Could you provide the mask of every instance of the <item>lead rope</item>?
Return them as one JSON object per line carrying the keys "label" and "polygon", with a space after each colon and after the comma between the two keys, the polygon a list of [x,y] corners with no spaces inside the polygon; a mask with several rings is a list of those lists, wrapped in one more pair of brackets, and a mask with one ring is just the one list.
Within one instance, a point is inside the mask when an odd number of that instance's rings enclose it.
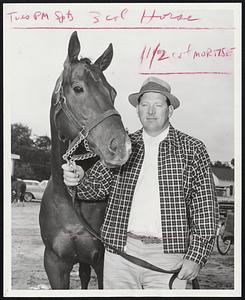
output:
{"label": "lead rope", "polygon": [[[72,167],[72,168],[74,172],[76,168],[76,164],[75,161],[78,160],[85,160],[96,156],[90,149],[87,141],[81,133],[81,131],[78,136],[73,142],[69,141],[69,146],[66,152],[62,157],[66,162],[68,165]],[[77,149],[79,145],[83,140],[86,151],[88,151],[87,153],[78,155],[72,157],[72,153]],[[72,197],[72,202],[74,209],[75,207],[75,202],[76,192],[76,188],[72,188],[74,189],[71,189]],[[73,146],[70,145],[73,143]]]}
{"label": "lead rope", "polygon": [[[62,157],[69,165],[74,166],[74,164],[76,160],[85,160],[96,156],[96,154],[91,151],[85,136],[85,139],[84,136],[80,133],[75,141],[73,146],[71,148],[71,142],[69,142],[69,146],[66,152]],[[77,149],[79,145],[83,140],[85,148],[87,152],[88,153],[72,156],[74,157],[71,157],[73,152]]]}
{"label": "lead rope", "polygon": [[[82,221],[86,229],[89,233],[100,241],[105,245],[109,247],[114,250],[117,254],[131,262],[135,264],[144,268],[163,273],[173,274],[169,281],[169,289],[172,289],[173,283],[177,277],[180,270],[180,268],[175,270],[166,270],[158,267],[146,261],[121,251],[108,244],[107,242],[103,241],[98,233],[88,224],[86,220],[83,216],[81,212],[80,212],[79,216],[81,216]],[[63,156],[63,158],[73,169],[75,172],[76,166],[75,160],[84,160],[96,156],[90,149],[86,138],[80,134],[80,135],[75,142],[73,140],[73,144],[72,148],[70,143],[67,151]],[[71,157],[70,160],[68,157],[75,151],[83,139],[84,145],[88,153]],[[76,187],[72,189],[71,194],[73,207],[75,208]],[[192,289],[199,289],[199,283],[196,277],[192,282]]]}
{"label": "lead rope", "polygon": [[[114,247],[110,245],[105,241],[102,241],[101,237],[100,236],[88,223],[80,211],[79,216],[80,216],[84,226],[89,233],[94,237],[98,239],[100,242],[109,247],[113,250],[119,255],[125,259],[126,259],[134,264],[135,264],[144,268],[152,270],[158,272],[170,274],[173,274],[170,279],[169,282],[169,289],[172,289],[174,280],[176,279],[181,268],[173,270],[166,270],[158,267],[144,260],[128,254],[119,250]],[[192,288],[195,289],[200,289],[199,284],[197,278],[195,278],[192,282]],[[76,194],[76,186],[75,189],[72,189],[72,202],[74,206]],[[75,162],[71,162],[74,169],[75,171]]]}

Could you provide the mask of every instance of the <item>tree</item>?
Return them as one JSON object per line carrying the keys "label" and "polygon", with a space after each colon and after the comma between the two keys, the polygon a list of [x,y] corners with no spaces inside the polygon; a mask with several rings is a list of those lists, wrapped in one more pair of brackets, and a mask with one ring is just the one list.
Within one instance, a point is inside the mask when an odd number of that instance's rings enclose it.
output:
{"label": "tree", "polygon": [[34,148],[30,159],[32,167],[38,179],[38,180],[42,180],[46,179],[50,177],[51,169],[51,140],[48,136],[44,135],[46,136],[37,136],[35,139],[34,144]]}
{"label": "tree", "polygon": [[11,133],[12,153],[19,154],[21,159],[16,163],[14,172],[16,177],[19,177],[23,179],[32,179],[41,180],[46,179],[50,177],[51,169],[51,139],[47,136],[38,136],[34,139],[31,138],[31,130],[27,126],[20,123],[16,123],[11,125]]}
{"label": "tree", "polygon": [[234,169],[234,163],[235,165],[234,158],[231,159],[231,164]]}
{"label": "tree", "polygon": [[50,151],[51,147],[51,140],[48,136],[44,135],[46,136],[37,136],[34,142],[34,147],[41,150]]}
{"label": "tree", "polygon": [[33,143],[33,142],[30,136],[31,136],[31,129],[27,128],[29,127],[20,123],[14,123],[16,124],[11,124],[11,149],[12,153],[19,154],[20,154],[21,148],[22,146],[31,147],[32,147]]}
{"label": "tree", "polygon": [[227,162],[215,161],[212,165],[212,166],[216,167],[220,168],[218,167],[227,168],[231,168],[231,165],[230,167],[229,162]]}
{"label": "tree", "polygon": [[14,176],[18,178],[25,179],[31,179],[35,178],[35,175],[33,170],[30,164],[22,161],[16,161],[15,165]]}
{"label": "tree", "polygon": [[222,167],[223,165],[221,161],[215,161],[213,165],[216,167]]}

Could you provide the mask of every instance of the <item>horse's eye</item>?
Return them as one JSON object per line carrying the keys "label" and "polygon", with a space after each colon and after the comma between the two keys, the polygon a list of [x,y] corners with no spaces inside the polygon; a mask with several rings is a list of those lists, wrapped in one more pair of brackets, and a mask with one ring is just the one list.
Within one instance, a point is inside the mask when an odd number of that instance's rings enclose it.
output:
{"label": "horse's eye", "polygon": [[74,93],[82,93],[84,91],[82,87],[80,86],[76,86],[72,89],[76,92]]}

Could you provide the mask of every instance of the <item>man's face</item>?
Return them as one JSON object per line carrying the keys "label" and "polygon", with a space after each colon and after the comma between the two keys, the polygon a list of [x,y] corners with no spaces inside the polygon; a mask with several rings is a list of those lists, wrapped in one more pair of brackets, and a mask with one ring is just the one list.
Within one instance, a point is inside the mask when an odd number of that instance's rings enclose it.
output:
{"label": "man's face", "polygon": [[162,132],[169,124],[169,119],[173,112],[173,107],[171,104],[169,107],[166,101],[168,99],[163,95],[159,93],[153,92],[148,92],[143,94],[141,98],[140,102],[137,107],[138,116],[145,130],[148,134],[152,136],[156,136]]}

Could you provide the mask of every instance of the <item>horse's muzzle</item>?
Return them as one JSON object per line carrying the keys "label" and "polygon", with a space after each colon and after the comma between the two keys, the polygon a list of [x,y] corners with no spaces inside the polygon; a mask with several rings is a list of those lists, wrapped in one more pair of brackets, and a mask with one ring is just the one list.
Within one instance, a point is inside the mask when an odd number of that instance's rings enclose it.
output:
{"label": "horse's muzzle", "polygon": [[105,159],[107,158],[102,159],[102,162],[106,167],[111,168],[117,167],[122,165],[126,163],[131,153],[131,143],[130,139],[127,134],[123,143],[121,143],[117,137],[113,137],[110,141],[108,147],[108,149],[111,155],[111,158],[109,159]]}

